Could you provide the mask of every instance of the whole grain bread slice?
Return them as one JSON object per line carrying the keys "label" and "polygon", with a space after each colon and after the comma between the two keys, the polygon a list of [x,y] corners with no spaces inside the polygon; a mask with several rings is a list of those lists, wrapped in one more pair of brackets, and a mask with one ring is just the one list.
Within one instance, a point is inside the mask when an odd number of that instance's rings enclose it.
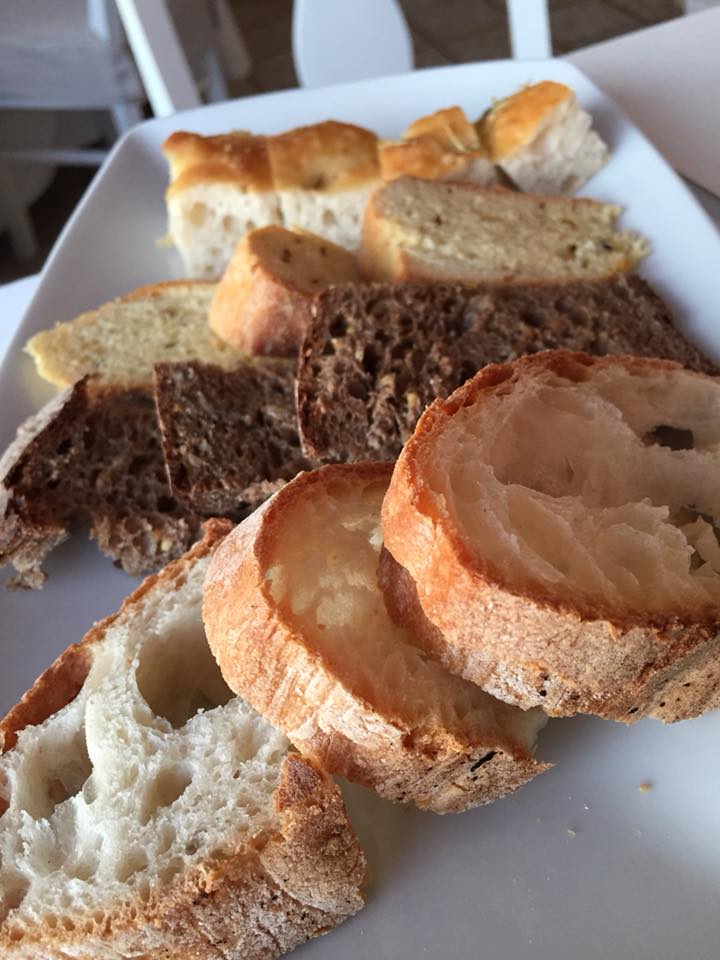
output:
{"label": "whole grain bread slice", "polygon": [[191,510],[205,516],[227,516],[240,520],[299,471],[310,466],[300,449],[294,398],[294,364],[287,361],[262,360],[254,363],[242,363],[233,372],[197,362],[155,365],[155,395],[165,460],[173,494]]}
{"label": "whole grain bread slice", "polygon": [[718,475],[720,380],[667,361],[630,357],[595,358],[565,351],[553,351],[485,368],[446,400],[436,402],[424,414],[398,460],[382,510],[385,546],[409,578],[385,566],[383,581],[396,616],[414,626],[410,636],[449,667],[502,699],[526,708],[538,705],[554,716],[584,712],[629,722],[648,715],[675,722],[720,706],[720,491]]}
{"label": "whole grain bread slice", "polygon": [[298,371],[297,401],[300,432],[305,453],[319,460],[395,459],[412,432],[422,411],[435,399],[446,397],[487,363],[502,362],[542,350],[564,347],[594,354],[633,354],[674,359],[693,369],[712,373],[716,368],[675,328],[669,308],[644,280],[631,274],[604,281],[556,284],[463,287],[458,285],[342,285],[324,292],[315,301],[312,324],[301,349]]}
{"label": "whole grain bread slice", "polygon": [[69,536],[73,527],[87,523],[101,550],[132,576],[155,569],[183,552],[199,533],[199,515],[174,499],[167,480],[153,398],[142,390],[101,390],[85,377],[49,403],[19,428],[17,436],[0,461],[0,565],[11,562],[18,573],[7,585],[40,588],[46,578],[41,565],[51,550]]}
{"label": "whole grain bread slice", "polygon": [[362,906],[363,858],[336,785],[312,763],[288,751],[289,742],[227,688],[207,646],[201,619],[202,583],[209,558],[231,525],[216,521],[208,525],[204,539],[186,555],[146,581],[125,601],[119,612],[96,625],[83,640],[63,653],[0,723],[2,794],[0,825],[0,951],[7,960],[192,957],[202,960],[241,956],[253,960],[274,957],[335,926]]}
{"label": "whole grain bread slice", "polygon": [[546,767],[531,757],[540,713],[516,711],[449,673],[420,654],[404,630],[390,621],[376,580],[379,549],[379,510],[392,469],[388,463],[332,465],[295,478],[235,530],[214,556],[206,579],[203,613],[208,639],[228,685],[289,736],[294,744],[329,770],[371,787],[387,798],[411,802],[439,813],[457,811],[491,801],[519,787]]}

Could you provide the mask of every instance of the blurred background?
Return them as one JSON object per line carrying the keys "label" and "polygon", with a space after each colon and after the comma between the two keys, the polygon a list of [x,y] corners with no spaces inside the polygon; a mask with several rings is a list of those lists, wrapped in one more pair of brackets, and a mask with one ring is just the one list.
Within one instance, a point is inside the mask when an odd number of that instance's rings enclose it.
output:
{"label": "blurred background", "polygon": [[[143,38],[133,32],[149,26],[133,21],[144,4],[109,0],[1,0],[0,5],[0,284],[39,271],[62,227],[95,174],[102,155],[122,131],[153,112],[146,96],[152,81],[137,66]],[[177,39],[203,100],[233,98],[292,87],[298,84],[292,50],[293,0],[169,0],[166,4]],[[398,0],[411,36],[416,68],[509,57],[510,44],[505,0]],[[552,50],[560,55],[712,5],[712,0],[548,0]],[[143,10],[152,19],[154,3]]]}

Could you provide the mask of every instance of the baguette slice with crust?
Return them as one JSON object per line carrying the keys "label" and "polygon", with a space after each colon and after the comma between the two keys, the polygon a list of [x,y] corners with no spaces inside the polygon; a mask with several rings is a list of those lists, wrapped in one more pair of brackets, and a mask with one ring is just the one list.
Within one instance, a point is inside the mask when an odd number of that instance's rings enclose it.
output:
{"label": "baguette slice with crust", "polygon": [[595,280],[632,269],[649,251],[648,241],[636,234],[615,230],[621,207],[584,198],[552,197],[518,193],[498,187],[484,188],[468,183],[451,183],[402,177],[385,184],[372,195],[366,209],[359,263],[365,275],[374,279],[472,282],[521,282]]}
{"label": "baguette slice with crust", "polygon": [[440,110],[417,120],[407,128],[399,142],[382,142],[379,148],[380,165],[383,179],[390,180],[406,175],[430,179],[474,182],[486,187],[497,182],[497,174],[487,151],[481,141],[476,127],[469,121],[461,108],[456,106]]}
{"label": "baguette slice with crust", "polygon": [[253,228],[283,222],[273,181],[266,138],[241,131],[217,136],[205,137],[179,130],[167,139],[162,148],[169,164],[171,181],[166,194],[169,237],[181,253],[188,277],[211,280],[220,278],[237,242],[244,233]]}
{"label": "baguette slice with crust", "polygon": [[310,310],[314,295],[331,285],[359,279],[359,268],[355,257],[350,251],[306,231],[292,231],[276,225],[249,231],[236,248],[213,298],[209,313],[209,324],[214,333],[241,353],[254,355],[295,356],[310,320]]}
{"label": "baguette slice with crust", "polygon": [[516,788],[544,769],[531,755],[540,714],[516,711],[426,660],[409,641],[407,633],[389,620],[377,582],[380,506],[391,472],[390,464],[333,465],[297,477],[233,532],[213,559],[205,585],[204,616],[209,642],[227,682],[305,753],[314,757],[327,769],[374,788],[380,794],[394,800],[407,800],[440,813],[458,811],[496,799]]}
{"label": "baguette slice with crust", "polygon": [[411,635],[449,667],[500,698],[527,708],[540,704],[550,715],[589,713],[630,722],[648,714],[669,722],[695,716],[720,705],[720,487],[718,480],[720,381],[666,361],[625,357],[592,358],[583,354],[555,351],[487,367],[445,401],[438,401],[424,414],[399,459],[383,507],[383,533],[387,549],[410,577],[393,577],[392,569],[384,569],[384,589],[395,593],[392,608],[417,627],[424,617],[432,625]]}
{"label": "baguette slice with crust", "polygon": [[237,353],[208,329],[208,313],[216,287],[210,282],[172,281],[139,288],[98,308],[35,335],[27,342],[26,349],[34,359],[39,375],[57,386],[67,387],[85,375],[93,375],[102,386],[124,389],[152,386],[154,363],[196,359],[228,369],[237,363]]}
{"label": "baguette slice with crust", "polygon": [[0,951],[6,960],[97,960],[240,957],[259,960],[273,957],[333,927],[360,908],[364,861],[336,786],[310,762],[288,752],[288,740],[227,689],[207,646],[201,619],[202,584],[208,560],[230,525],[217,521],[207,526],[206,535],[188,554],[142,584],[115,614],[95,626],[80,643],[66,650],[0,723],[3,811],[0,821]]}
{"label": "baguette slice with crust", "polygon": [[511,96],[497,102],[478,122],[479,131],[493,161],[523,191],[551,194],[571,193],[578,189],[606,163],[609,155],[607,146],[592,128],[592,117],[579,106],[573,90],[564,85],[549,80],[525,87]]}

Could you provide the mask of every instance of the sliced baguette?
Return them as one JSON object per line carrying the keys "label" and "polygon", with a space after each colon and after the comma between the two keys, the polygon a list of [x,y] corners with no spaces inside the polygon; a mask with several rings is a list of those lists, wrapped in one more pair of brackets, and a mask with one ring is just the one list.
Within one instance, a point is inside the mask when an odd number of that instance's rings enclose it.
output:
{"label": "sliced baguette", "polygon": [[310,310],[314,295],[331,285],[359,279],[359,269],[355,256],[347,250],[310,233],[271,226],[248,232],[236,248],[213,298],[209,313],[209,324],[214,333],[242,354],[295,357],[310,320]]}
{"label": "sliced baguette", "polygon": [[214,521],[191,552],[142,584],[115,614],[95,626],[80,643],[66,650],[0,724],[3,811],[0,820],[0,948],[6,960],[112,960],[131,957],[216,959],[220,957],[272,958],[333,927],[360,908],[364,861],[336,786],[310,762],[288,752],[288,741],[227,688],[205,642],[201,616],[202,583],[209,558],[230,526]]}
{"label": "sliced baguette", "polygon": [[592,127],[592,117],[580,107],[573,91],[565,85],[552,81],[544,81],[523,88],[518,92],[495,103],[478,123],[479,132],[493,162],[523,191],[550,194],[567,194],[577,190],[606,163],[609,156],[608,148]]}
{"label": "sliced baguette", "polygon": [[240,519],[266,499],[299,471],[308,467],[310,462],[301,454],[294,400],[295,379],[293,365],[288,361],[264,361],[253,364],[245,363],[232,372],[200,363],[158,364],[155,368],[155,396],[165,461],[173,494],[191,511],[204,516],[223,516]]}
{"label": "sliced baguette", "polygon": [[469,183],[449,183],[401,177],[374,192],[366,208],[360,257],[363,274],[374,279],[473,282],[519,282],[595,280],[632,269],[650,250],[647,241],[639,235],[614,229],[622,208],[588,199],[574,199],[522,194],[500,188],[483,188]]}
{"label": "sliced baguette", "polygon": [[540,714],[516,711],[426,660],[388,617],[376,579],[379,549],[379,510],[392,467],[379,464],[333,465],[295,478],[234,531],[213,559],[206,582],[203,611],[208,639],[227,682],[298,746],[327,769],[374,788],[379,794],[441,813],[460,810],[491,801],[519,787],[546,767],[531,757]]}
{"label": "sliced baguette", "polygon": [[407,128],[399,142],[386,141],[380,144],[379,151],[380,166],[383,179],[391,180],[404,175],[433,179],[474,182],[486,186],[496,183],[498,178],[493,164],[475,126],[469,122],[463,110],[456,106],[437,111],[416,121]]}
{"label": "sliced baguette", "polygon": [[564,347],[596,354],[632,354],[675,359],[694,369],[711,372],[717,369],[675,329],[669,308],[641,277],[620,275],[609,280],[563,284],[452,286],[441,284],[345,284],[321,293],[313,307],[313,320],[301,349],[297,383],[297,410],[303,448],[308,455],[322,462],[371,459],[395,459],[414,429],[421,412],[435,399],[445,397],[489,362],[500,362],[545,349]]}
{"label": "sliced baguette", "polygon": [[169,239],[178,249],[183,259],[188,277],[211,280],[220,278],[238,240],[247,231],[256,227],[282,223],[282,217],[273,183],[266,138],[241,131],[218,136],[205,137],[179,130],[166,140],[162,148],[170,167],[170,185],[166,193]]}
{"label": "sliced baguette", "polygon": [[151,388],[154,363],[196,359],[230,369],[237,361],[236,352],[208,329],[208,313],[216,286],[210,283],[179,281],[142,287],[102,306],[33,336],[26,345],[26,350],[34,358],[39,375],[57,386],[67,387],[86,375],[94,375],[101,385],[120,389]]}
{"label": "sliced baguette", "polygon": [[42,568],[45,557],[79,525],[87,525],[101,550],[132,576],[150,571],[182,553],[197,536],[200,526],[198,514],[180,503],[172,496],[166,474],[153,398],[143,391],[98,390],[85,377],[54,399],[19,428],[17,436],[0,461],[0,566],[11,562],[18,574],[7,586],[40,588],[47,577]]}
{"label": "sliced baguette", "polygon": [[[449,666],[494,695],[525,708],[540,704],[551,716],[584,712],[629,722],[649,714],[667,722],[692,717],[720,705],[720,549],[715,518],[720,515],[718,468],[720,381],[666,361],[623,357],[597,358],[557,350],[486,368],[446,400],[435,403],[423,416],[399,459],[383,507],[383,534],[388,551],[413,580],[399,578],[393,607],[414,624],[424,617],[437,629],[410,634]],[[384,588],[393,593],[392,570],[384,570]]]}

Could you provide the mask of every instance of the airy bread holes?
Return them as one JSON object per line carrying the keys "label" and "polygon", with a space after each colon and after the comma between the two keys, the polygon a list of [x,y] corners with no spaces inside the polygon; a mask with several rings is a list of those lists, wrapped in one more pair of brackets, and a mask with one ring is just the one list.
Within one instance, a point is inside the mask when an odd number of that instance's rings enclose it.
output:
{"label": "airy bread holes", "polygon": [[[162,769],[147,787],[140,816],[142,825],[146,825],[159,811],[170,806],[181,797],[192,781],[192,777],[189,768],[181,764]],[[118,877],[118,879],[127,879],[131,874],[124,877]]]}
{"label": "airy bread holes", "polygon": [[81,793],[92,772],[92,765],[87,750],[84,729],[80,729],[64,742],[54,743],[52,754],[43,758],[43,767],[40,766],[39,758],[35,758],[38,767],[28,771],[28,782],[23,801],[23,807],[28,815],[36,820],[46,820],[50,818],[57,807],[73,797]]}
{"label": "airy bread holes", "polygon": [[673,450],[682,450],[693,449],[695,445],[694,436],[692,430],[664,425],[658,425],[643,436],[643,442],[647,445],[658,444]]}
{"label": "airy bread holes", "polygon": [[181,727],[200,710],[210,710],[226,703],[234,696],[225,682],[207,644],[203,630],[198,623],[180,623],[160,636],[148,637],[140,652],[136,675],[139,692],[153,713],[168,720],[175,729]]}

